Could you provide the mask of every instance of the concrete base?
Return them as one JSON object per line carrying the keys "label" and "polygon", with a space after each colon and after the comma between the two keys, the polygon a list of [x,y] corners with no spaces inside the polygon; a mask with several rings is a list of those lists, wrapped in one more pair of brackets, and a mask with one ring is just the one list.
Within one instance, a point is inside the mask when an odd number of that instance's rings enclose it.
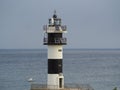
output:
{"label": "concrete base", "polygon": [[82,84],[84,85],[72,84],[68,84],[64,86],[64,89],[63,88],[59,89],[55,88],[57,87],[55,85],[54,88],[51,89],[46,87],[49,87],[46,85],[36,84],[32,84],[31,86],[31,90],[90,90],[94,90],[91,86],[87,84],[87,85]]}

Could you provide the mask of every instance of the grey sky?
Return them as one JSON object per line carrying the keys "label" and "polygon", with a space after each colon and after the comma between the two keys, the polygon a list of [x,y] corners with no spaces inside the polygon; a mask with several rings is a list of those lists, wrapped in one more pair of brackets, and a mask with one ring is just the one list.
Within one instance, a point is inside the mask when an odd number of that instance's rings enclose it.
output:
{"label": "grey sky", "polygon": [[62,20],[63,24],[67,25],[68,29],[68,34],[67,32],[66,36],[68,39],[68,45],[64,47],[67,48],[120,48],[120,0],[0,0],[0,49],[11,49],[32,48],[46,48],[43,44],[43,31],[42,29],[43,25],[48,23],[48,19],[52,16],[54,10],[56,9],[58,16],[62,18]]}

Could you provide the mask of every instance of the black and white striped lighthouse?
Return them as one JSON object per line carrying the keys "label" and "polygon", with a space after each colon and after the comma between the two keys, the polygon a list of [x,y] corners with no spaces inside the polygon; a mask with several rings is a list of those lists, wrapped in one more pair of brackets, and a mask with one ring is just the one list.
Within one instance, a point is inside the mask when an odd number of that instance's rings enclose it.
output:
{"label": "black and white striped lighthouse", "polygon": [[48,72],[47,87],[52,89],[53,88],[59,89],[64,88],[64,80],[63,71],[62,67],[63,69],[63,63],[62,65],[63,59],[63,48],[62,46],[67,44],[67,40],[64,36],[63,38],[63,33],[64,33],[68,32],[66,31],[66,27],[65,25],[61,25],[61,18],[58,18],[57,13],[56,15],[56,11],[54,11],[54,13],[52,17],[52,18],[49,19],[49,23],[48,25],[44,25],[43,28],[45,32],[44,35],[44,45],[48,45]]}

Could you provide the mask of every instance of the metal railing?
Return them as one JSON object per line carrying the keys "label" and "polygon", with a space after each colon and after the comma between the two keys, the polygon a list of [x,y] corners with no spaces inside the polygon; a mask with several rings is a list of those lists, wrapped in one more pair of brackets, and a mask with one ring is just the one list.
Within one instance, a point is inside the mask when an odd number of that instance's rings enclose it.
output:
{"label": "metal railing", "polygon": [[67,26],[65,25],[60,27],[62,28],[61,29],[64,31],[68,30],[67,29]]}
{"label": "metal railing", "polygon": [[[59,27],[61,27],[62,31],[66,31],[67,30],[67,26],[65,25],[61,25],[63,26],[58,26]],[[48,25],[44,25],[43,28],[43,30],[47,32],[48,29]],[[57,31],[60,29],[56,28],[56,30]],[[49,25],[49,26],[54,27],[54,26],[53,26]],[[55,26],[56,27],[58,27],[56,26]]]}
{"label": "metal railing", "polygon": [[43,40],[44,44],[67,44],[67,38],[55,38],[52,40],[48,40],[48,38],[44,38]]}
{"label": "metal railing", "polygon": [[43,29],[45,32],[48,28],[48,26],[46,25],[45,26],[44,24]]}

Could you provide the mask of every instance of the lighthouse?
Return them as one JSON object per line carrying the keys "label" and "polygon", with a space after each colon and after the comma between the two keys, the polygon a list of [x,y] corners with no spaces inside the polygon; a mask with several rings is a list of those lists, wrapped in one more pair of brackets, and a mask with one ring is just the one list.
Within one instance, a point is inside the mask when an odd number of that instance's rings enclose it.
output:
{"label": "lighthouse", "polygon": [[56,11],[54,11],[54,13],[52,17],[48,20],[48,25],[44,25],[43,27],[44,31],[44,38],[43,42],[45,46],[46,44],[48,47],[48,69],[47,84],[47,88],[54,89],[63,89],[64,87],[64,82],[63,67],[63,45],[66,45],[67,44],[67,40],[64,36],[64,33],[68,32],[66,31],[66,27],[67,26],[63,25],[62,24],[61,18],[58,17],[56,13]]}
{"label": "lighthouse", "polygon": [[[56,11],[54,11],[54,13],[52,17],[48,19],[48,25],[45,25],[43,26],[44,34],[43,44],[48,46],[48,50],[47,54],[48,52],[47,58],[48,56],[48,67],[47,82],[47,86],[46,84],[42,84],[32,83],[31,85],[31,89],[29,90],[61,90],[59,89],[64,90],[95,90],[92,87],[87,84],[87,85],[71,84],[64,84],[63,66],[63,45],[66,45],[67,44],[67,40],[64,36],[64,32],[65,33],[67,32],[67,28],[66,25],[62,25],[62,23],[61,18],[58,17],[56,13]],[[31,78],[29,80],[31,83]]]}

